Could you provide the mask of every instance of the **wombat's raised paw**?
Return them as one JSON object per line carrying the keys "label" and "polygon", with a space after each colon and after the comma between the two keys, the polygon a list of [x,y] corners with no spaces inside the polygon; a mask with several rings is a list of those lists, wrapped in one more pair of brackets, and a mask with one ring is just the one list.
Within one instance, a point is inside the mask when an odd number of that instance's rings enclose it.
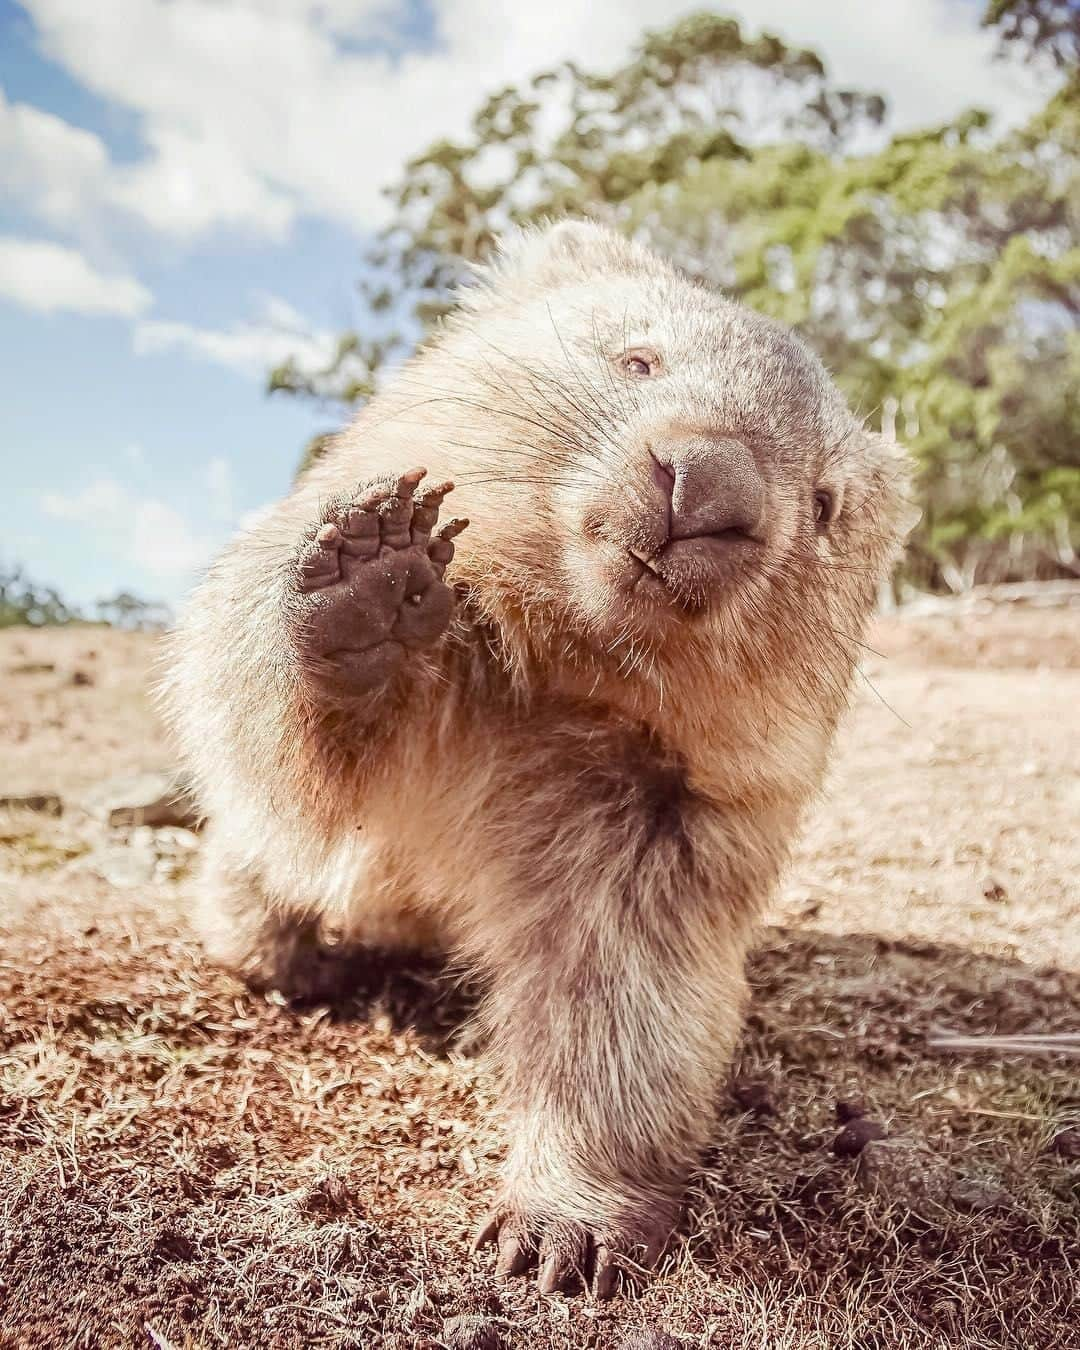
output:
{"label": "wombat's raised paw", "polygon": [[452,593],[442,578],[455,549],[452,540],[469,522],[455,518],[433,534],[442,501],[453,485],[446,482],[418,494],[416,490],[426,471],[418,467],[399,477],[361,488],[352,500],[336,499],[327,504],[321,523],[300,548],[296,586],[302,598],[297,640],[306,670],[324,683],[351,695],[369,692],[386,683],[402,665],[408,652],[430,646],[446,630],[452,611]]}
{"label": "wombat's raised paw", "polygon": [[496,1272],[506,1277],[522,1274],[537,1265],[538,1290],[544,1295],[590,1288],[597,1299],[608,1299],[621,1289],[629,1289],[646,1277],[663,1253],[674,1226],[675,1210],[662,1203],[655,1214],[628,1214],[617,1222],[595,1226],[567,1220],[535,1223],[528,1214],[512,1206],[501,1206],[490,1213],[474,1239],[475,1251],[490,1243],[497,1247]]}

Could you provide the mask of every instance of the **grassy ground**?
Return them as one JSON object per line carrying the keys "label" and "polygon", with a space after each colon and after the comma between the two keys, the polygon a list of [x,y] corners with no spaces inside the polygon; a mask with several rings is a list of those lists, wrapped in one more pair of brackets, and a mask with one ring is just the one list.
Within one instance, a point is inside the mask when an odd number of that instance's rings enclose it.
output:
{"label": "grassy ground", "polygon": [[[158,848],[160,840],[113,841],[94,815],[93,786],[104,777],[168,762],[143,691],[149,641],[90,629],[0,636],[0,793],[59,792],[62,816],[0,809],[0,1346],[333,1347],[778,1347],[1079,1347],[1080,1165],[1063,1130],[1080,1123],[1080,1087],[1075,1061],[944,1053],[927,1043],[938,1026],[973,1032],[1080,1030],[1080,785],[1080,626],[1076,610],[1022,611],[879,624],[870,670],[844,734],[835,774],[753,966],[754,999],[734,1083],[718,1100],[713,1149],[692,1189],[690,1213],[661,1277],[638,1297],[600,1306],[497,1281],[467,1246],[503,1149],[492,1086],[467,1030],[468,1001],[430,969],[375,970],[347,1007],[295,1014],[204,965],[184,919],[191,839],[173,835],[152,880],[119,886],[101,878],[103,849]],[[834,1155],[837,1104],[856,1100],[891,1136],[855,1160]]]}

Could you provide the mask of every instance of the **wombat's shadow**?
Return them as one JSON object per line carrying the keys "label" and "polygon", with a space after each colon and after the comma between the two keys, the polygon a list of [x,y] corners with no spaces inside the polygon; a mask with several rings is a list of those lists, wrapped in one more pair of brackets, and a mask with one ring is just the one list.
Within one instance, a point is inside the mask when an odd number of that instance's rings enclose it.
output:
{"label": "wombat's shadow", "polygon": [[[892,941],[861,933],[834,935],[808,928],[768,927],[747,966],[751,992],[742,1053],[790,1063],[806,1062],[814,1054],[800,1030],[812,1005],[815,1020],[842,1037],[856,1028],[871,1029],[868,1057],[879,1063],[884,1055],[905,1063],[941,1057],[927,1040],[941,1026],[971,1034],[1049,1031],[1080,1021],[1080,974],[982,954],[954,945],[906,940]],[[425,1051],[438,1057],[483,1044],[476,1017],[484,991],[481,983],[437,957],[370,952],[351,959],[345,993],[328,1006],[333,1020],[361,1023],[388,1016],[394,1031],[413,1031]],[[794,1004],[802,1005],[803,1015],[793,1016]]]}
{"label": "wombat's shadow", "polygon": [[367,950],[350,956],[342,984],[343,992],[326,1005],[332,1020],[342,1022],[369,1023],[378,1018],[388,1018],[395,1032],[413,1031],[425,1052],[444,1059],[451,1051],[474,1046],[478,1039],[476,1016],[483,992],[480,982],[437,955]]}

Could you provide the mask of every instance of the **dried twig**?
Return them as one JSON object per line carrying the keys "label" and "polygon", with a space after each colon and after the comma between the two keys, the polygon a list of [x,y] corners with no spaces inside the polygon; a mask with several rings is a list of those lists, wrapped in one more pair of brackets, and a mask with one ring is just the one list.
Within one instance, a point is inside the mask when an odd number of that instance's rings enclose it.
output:
{"label": "dried twig", "polygon": [[1069,1057],[1080,1057],[1080,1032],[1015,1034],[1009,1035],[969,1035],[941,1029],[935,1031],[928,1039],[928,1045],[936,1049],[966,1051],[988,1051],[998,1054],[1016,1054],[1033,1055],[1054,1054]]}

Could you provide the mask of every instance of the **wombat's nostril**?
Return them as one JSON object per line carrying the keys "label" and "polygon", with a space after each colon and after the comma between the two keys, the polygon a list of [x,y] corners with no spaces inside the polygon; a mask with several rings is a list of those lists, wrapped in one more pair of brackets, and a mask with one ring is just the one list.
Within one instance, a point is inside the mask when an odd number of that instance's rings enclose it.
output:
{"label": "wombat's nostril", "polygon": [[737,440],[699,437],[679,447],[672,459],[674,479],[671,495],[670,538],[682,539],[705,535],[760,538],[764,521],[766,498],[765,483],[749,448]]}
{"label": "wombat's nostril", "polygon": [[666,500],[670,502],[675,487],[676,477],[673,469],[659,460],[651,449],[649,452],[650,458],[651,477],[655,486],[659,488]]}

